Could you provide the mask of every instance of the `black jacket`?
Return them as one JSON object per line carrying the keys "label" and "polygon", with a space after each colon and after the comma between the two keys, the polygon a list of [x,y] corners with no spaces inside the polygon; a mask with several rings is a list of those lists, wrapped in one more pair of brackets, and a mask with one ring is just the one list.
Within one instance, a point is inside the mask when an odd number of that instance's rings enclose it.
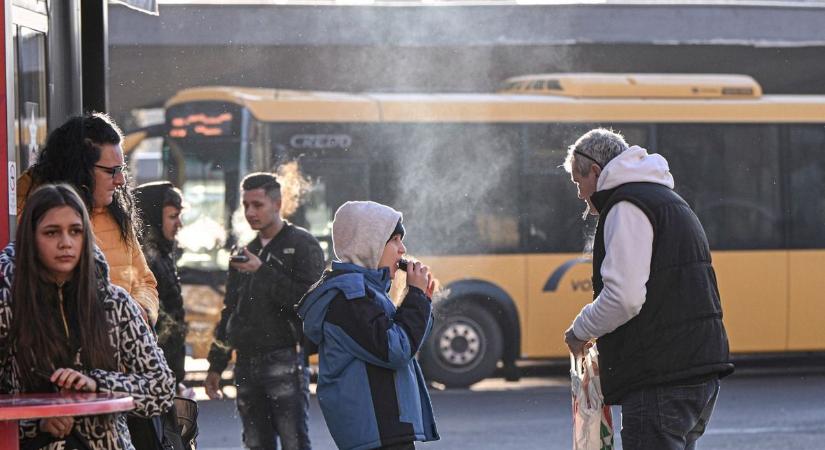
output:
{"label": "black jacket", "polygon": [[219,372],[225,369],[233,348],[241,354],[258,354],[286,347],[294,346],[302,339],[301,325],[294,308],[306,291],[321,277],[324,267],[323,251],[315,238],[304,229],[285,222],[281,231],[262,249],[259,236],[248,244],[247,249],[258,256],[264,264],[253,274],[245,274],[230,268],[221,319],[215,330],[215,340],[208,356],[211,371]]}
{"label": "black jacket", "polygon": [[696,381],[727,375],[734,370],[729,358],[728,340],[722,320],[722,311],[715,273],[712,266],[709,246],[701,223],[685,201],[669,187],[652,183],[628,183],[611,190],[598,192],[590,197],[600,214],[594,245],[593,260],[594,299],[604,287],[600,269],[606,254],[604,242],[604,223],[613,206],[620,201],[628,201],[640,208],[651,222],[654,233],[652,258],[645,302],[639,314],[615,330],[598,339],[601,382],[606,404],[616,404],[630,390],[646,386]]}
{"label": "black jacket", "polygon": [[176,379],[179,383],[184,380],[185,343],[187,328],[180,281],[176,267],[174,243],[163,238],[155,228],[147,228],[142,247],[150,269],[157,280],[157,288],[159,296],[159,311],[158,320],[155,326],[159,345],[163,350],[171,369],[175,374]]}

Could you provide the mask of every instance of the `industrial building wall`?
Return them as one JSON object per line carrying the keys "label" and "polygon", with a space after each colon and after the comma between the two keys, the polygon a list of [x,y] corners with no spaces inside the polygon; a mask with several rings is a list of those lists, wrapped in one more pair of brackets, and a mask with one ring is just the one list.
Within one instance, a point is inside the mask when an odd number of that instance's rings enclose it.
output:
{"label": "industrial building wall", "polygon": [[[686,7],[642,7],[637,5],[517,7],[513,6],[441,9],[441,14],[421,8],[365,8],[272,6],[267,7],[161,6],[159,17],[135,16],[124,8],[110,7],[110,91],[112,112],[121,117],[132,109],[158,106],[180,88],[202,85],[230,85],[300,89],[356,91],[432,91],[493,92],[506,77],[530,73],[583,71],[743,73],[754,76],[768,93],[825,93],[825,41],[815,23],[825,23],[825,8]],[[445,28],[443,33],[434,32],[439,23]],[[366,34],[370,22],[377,25]]]}

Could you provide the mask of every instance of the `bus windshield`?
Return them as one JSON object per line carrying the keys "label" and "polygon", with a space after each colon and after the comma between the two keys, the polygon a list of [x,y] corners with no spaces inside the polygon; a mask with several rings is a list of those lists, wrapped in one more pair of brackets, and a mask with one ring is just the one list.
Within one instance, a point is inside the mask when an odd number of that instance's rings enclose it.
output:
{"label": "bus windshield", "polygon": [[178,145],[182,157],[178,169],[181,189],[188,204],[184,211],[184,225],[178,237],[181,254],[179,262],[180,267],[204,271],[227,270],[229,253],[238,240],[247,241],[254,235],[245,220],[239,206],[238,186],[239,181],[237,157],[233,158],[237,151],[204,151],[205,145],[187,147]]}

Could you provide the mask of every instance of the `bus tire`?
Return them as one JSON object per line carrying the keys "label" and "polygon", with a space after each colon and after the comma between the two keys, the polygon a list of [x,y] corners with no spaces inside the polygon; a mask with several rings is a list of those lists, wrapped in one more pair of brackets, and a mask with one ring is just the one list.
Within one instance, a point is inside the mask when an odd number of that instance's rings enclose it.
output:
{"label": "bus tire", "polygon": [[419,358],[424,374],[426,378],[452,388],[460,388],[467,387],[492,375],[503,353],[503,341],[501,328],[491,313],[480,305],[468,301],[454,303],[437,314],[431,334],[422,347]]}

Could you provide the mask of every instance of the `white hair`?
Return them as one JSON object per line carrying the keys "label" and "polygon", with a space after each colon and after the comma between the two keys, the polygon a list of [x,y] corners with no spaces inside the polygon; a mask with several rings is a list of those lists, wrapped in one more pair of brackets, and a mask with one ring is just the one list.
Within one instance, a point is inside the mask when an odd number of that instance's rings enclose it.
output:
{"label": "white hair", "polygon": [[589,131],[577,139],[575,143],[568,148],[568,152],[563,165],[564,169],[569,173],[573,174],[574,167],[578,175],[585,176],[589,171],[591,164],[595,163],[603,168],[611,160],[627,149],[628,145],[621,134],[612,130],[603,128],[597,128]]}

